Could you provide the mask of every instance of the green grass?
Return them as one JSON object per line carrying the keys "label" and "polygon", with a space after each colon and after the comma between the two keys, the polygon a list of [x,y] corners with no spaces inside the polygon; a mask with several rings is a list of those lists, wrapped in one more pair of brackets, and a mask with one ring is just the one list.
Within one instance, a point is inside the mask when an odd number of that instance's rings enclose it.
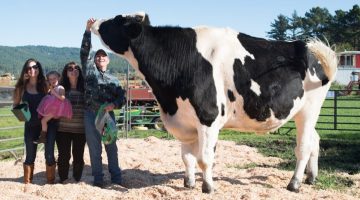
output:
{"label": "green grass", "polygon": [[346,177],[343,177],[337,176],[333,174],[329,174],[324,171],[320,171],[320,173],[317,179],[317,181],[315,185],[315,188],[320,189],[327,189],[331,188],[332,189],[343,190],[354,185],[354,181]]}
{"label": "green grass", "polygon": [[[174,137],[168,133],[164,131],[159,131],[152,129],[148,129],[150,130],[133,130],[129,131],[127,137],[130,138],[145,138],[150,136],[154,136],[161,139],[174,139]],[[118,136],[120,138],[126,138],[125,132],[123,131],[119,131]]]}
{"label": "green grass", "polygon": [[[320,145],[319,170],[319,175],[316,184],[316,188],[321,189],[334,189],[341,190],[354,184],[354,181],[335,174],[338,172],[344,172],[350,174],[360,173],[360,132],[327,131],[324,131],[319,133],[321,138]],[[282,135],[278,134],[268,134],[264,135],[248,134],[242,134],[234,131],[222,130],[219,139],[230,140],[234,141],[238,144],[246,145],[257,148],[259,152],[266,156],[281,157],[284,161],[276,167],[280,169],[292,171],[295,169],[296,162],[296,158],[294,153],[294,149],[296,145],[295,134]],[[234,167],[241,169],[254,167],[254,163],[249,165],[239,166]]]}

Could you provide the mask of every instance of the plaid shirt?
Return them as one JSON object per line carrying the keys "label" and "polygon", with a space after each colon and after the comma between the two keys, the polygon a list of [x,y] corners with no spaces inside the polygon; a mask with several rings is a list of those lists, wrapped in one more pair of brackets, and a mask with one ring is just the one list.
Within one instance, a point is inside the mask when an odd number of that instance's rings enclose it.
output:
{"label": "plaid shirt", "polygon": [[90,55],[91,45],[91,32],[85,31],[81,45],[80,56],[83,74],[85,79],[85,106],[91,109],[96,112],[103,103],[113,103],[116,108],[120,108],[124,104],[125,98],[124,96],[125,92],[121,87],[118,79],[114,76],[110,74],[108,70],[104,72],[100,71],[96,66],[93,59]]}

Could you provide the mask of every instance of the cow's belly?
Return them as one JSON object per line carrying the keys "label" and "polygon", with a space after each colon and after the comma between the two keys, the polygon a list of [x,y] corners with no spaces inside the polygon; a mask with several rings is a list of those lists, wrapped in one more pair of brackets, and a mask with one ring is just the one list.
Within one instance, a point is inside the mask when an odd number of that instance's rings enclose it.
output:
{"label": "cow's belly", "polygon": [[[304,103],[304,98],[298,98],[294,101],[294,105],[290,111],[289,115],[283,119],[279,119],[275,117],[273,112],[271,110],[271,116],[264,121],[257,121],[256,119],[252,119],[247,115],[242,106],[242,102],[238,102],[229,106],[229,113],[231,113],[227,121],[224,126],[224,128],[233,129],[244,132],[248,132],[265,133],[275,131],[295,116],[295,115],[302,107]],[[236,109],[236,113],[232,113],[230,112]]]}
{"label": "cow's belly", "polygon": [[201,124],[200,123],[198,118],[192,105],[190,104],[188,99],[185,100],[185,101],[180,98],[179,98],[175,101],[177,101],[178,108],[177,112],[173,115],[172,116],[168,114],[161,111],[161,118],[168,132],[174,136],[175,138],[184,143],[191,143],[195,142],[198,138],[197,129],[197,125]]}
{"label": "cow's belly", "polygon": [[[295,116],[295,115],[303,106],[305,98],[297,98],[294,102],[293,106],[288,116],[284,119],[277,119],[272,112],[271,116],[264,121],[258,121],[255,119],[251,119],[246,113],[243,108],[242,100],[227,105],[227,115],[219,118],[220,127],[233,129],[244,132],[252,132],[263,133],[275,131]],[[166,128],[168,132],[180,141],[184,143],[192,143],[198,139],[197,126],[198,128],[201,124],[197,116],[193,107],[186,98],[185,101],[178,97],[177,101],[178,109],[176,113],[172,116],[161,111],[161,117]],[[234,109],[236,112],[234,113]]]}

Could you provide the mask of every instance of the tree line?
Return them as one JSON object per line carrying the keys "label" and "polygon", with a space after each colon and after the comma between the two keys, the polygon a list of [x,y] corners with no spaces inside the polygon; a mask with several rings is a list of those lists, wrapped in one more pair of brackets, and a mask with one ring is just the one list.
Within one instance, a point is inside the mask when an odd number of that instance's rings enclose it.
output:
{"label": "tree line", "polygon": [[271,30],[267,33],[268,37],[278,40],[288,40],[305,39],[309,37],[316,37],[322,40],[327,40],[331,44],[336,44],[337,49],[338,51],[349,50],[360,50],[360,10],[359,5],[355,5],[348,11],[336,10],[334,15],[331,15],[326,8],[315,7],[310,9],[303,17],[298,15],[295,10],[290,17],[282,14],[278,15],[277,17],[271,25]]}
{"label": "tree line", "polygon": [[[44,46],[36,46],[30,45],[28,46],[20,46],[14,47],[4,46],[0,46],[0,75],[6,73],[10,73],[18,77],[21,72],[23,65],[28,58],[34,58],[38,60],[42,65],[45,71],[48,72],[52,70],[61,71],[67,62],[74,61],[80,65],[80,48],[75,48],[63,47],[63,48]],[[127,67],[127,61],[109,52],[110,62],[108,68],[110,72],[115,74],[120,73],[126,73]],[[94,51],[90,53],[94,56]]]}

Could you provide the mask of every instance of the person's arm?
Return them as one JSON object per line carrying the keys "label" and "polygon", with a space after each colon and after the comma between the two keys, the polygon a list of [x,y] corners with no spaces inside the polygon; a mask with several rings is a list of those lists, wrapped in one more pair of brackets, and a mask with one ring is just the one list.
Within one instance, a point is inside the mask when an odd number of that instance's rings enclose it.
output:
{"label": "person's arm", "polygon": [[120,85],[117,85],[116,90],[116,97],[115,101],[112,102],[113,106],[113,109],[119,109],[124,105],[126,100],[125,95],[125,89],[124,91]]}
{"label": "person's arm", "polygon": [[114,107],[120,109],[125,103],[126,99],[125,94],[125,89],[124,91],[120,85],[119,84],[116,88],[116,91],[117,97],[115,101],[112,103],[116,106]]}
{"label": "person's arm", "polygon": [[59,100],[64,101],[65,99],[65,90],[63,86],[58,86],[58,94],[55,90],[55,88],[51,90],[51,94],[58,98]]}
{"label": "person's arm", "polygon": [[22,93],[20,88],[16,88],[14,91],[13,98],[13,107],[14,107],[20,104],[21,100],[21,93]]}
{"label": "person's arm", "polygon": [[80,57],[82,68],[83,75],[86,75],[87,65],[88,67],[88,62],[90,59],[91,41],[91,33],[90,29],[93,24],[96,21],[92,18],[90,18],[87,22],[86,28],[84,33],[83,36],[80,52]]}
{"label": "person's arm", "polygon": [[107,111],[112,111],[112,110],[121,108],[125,103],[126,100],[125,95],[125,90],[123,90],[119,84],[115,84],[117,85],[115,89],[115,94],[112,94],[116,96],[116,99],[112,102],[107,105],[104,109]]}

